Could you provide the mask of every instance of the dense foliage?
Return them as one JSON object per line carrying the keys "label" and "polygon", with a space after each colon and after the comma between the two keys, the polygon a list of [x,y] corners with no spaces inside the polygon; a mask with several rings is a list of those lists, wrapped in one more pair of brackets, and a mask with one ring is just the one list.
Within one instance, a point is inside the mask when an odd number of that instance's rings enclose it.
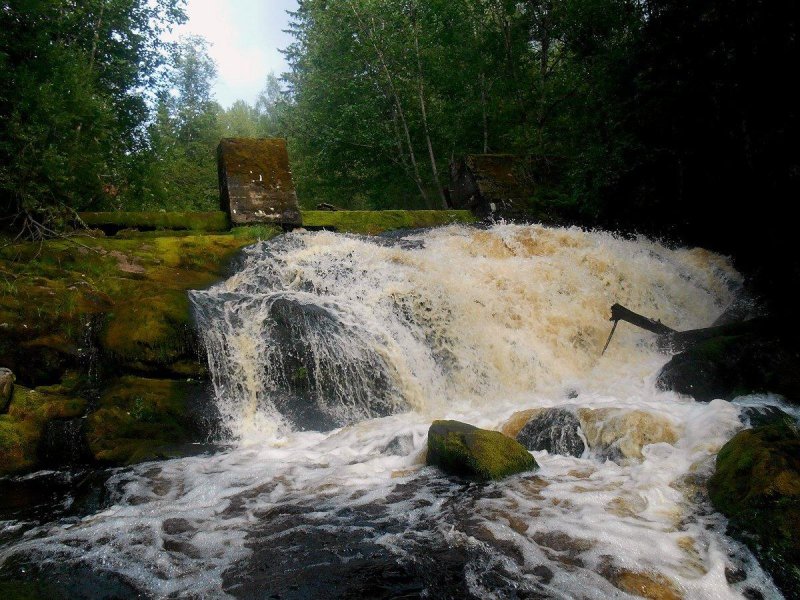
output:
{"label": "dense foliage", "polygon": [[536,203],[549,202],[579,222],[678,238],[734,254],[746,270],[759,270],[766,290],[800,281],[800,271],[792,243],[790,209],[800,191],[799,94],[791,73],[800,72],[799,3],[762,0],[519,0],[302,0],[292,22],[295,43],[288,49],[291,106],[287,121],[301,196],[308,203],[323,199],[347,206],[440,206],[451,158],[470,153],[512,153],[535,157]]}
{"label": "dense foliage", "polygon": [[744,0],[473,0],[457,3],[438,0],[303,0],[293,19],[295,42],[286,52],[292,71],[288,78],[293,102],[288,124],[298,162],[296,170],[305,197],[378,207],[399,202],[439,206],[450,158],[468,153],[508,152],[532,155],[551,168],[539,178],[557,185],[560,199],[578,207],[587,218],[621,225],[640,225],[662,230],[672,224],[680,233],[706,229],[710,215],[718,219],[734,199],[784,196],[798,186],[797,95],[787,74],[798,70],[797,4]]}
{"label": "dense foliage", "polygon": [[184,18],[178,0],[4,0],[0,5],[0,195],[0,207],[32,234],[41,233],[40,226],[51,225],[66,208],[86,208],[103,196],[115,196],[140,155],[149,144],[144,126],[148,118],[147,94],[156,88],[159,70],[164,61],[163,31]]}
{"label": "dense foliage", "polygon": [[62,223],[72,220],[74,210],[157,208],[217,208],[215,149],[222,135],[265,135],[277,133],[271,118],[280,91],[275,76],[268,77],[266,89],[256,109],[239,102],[226,112],[214,100],[210,89],[217,70],[202,38],[187,38],[178,43],[167,42],[165,33],[185,20],[184,0],[6,0],[0,4],[0,226],[35,237],[53,233]]}

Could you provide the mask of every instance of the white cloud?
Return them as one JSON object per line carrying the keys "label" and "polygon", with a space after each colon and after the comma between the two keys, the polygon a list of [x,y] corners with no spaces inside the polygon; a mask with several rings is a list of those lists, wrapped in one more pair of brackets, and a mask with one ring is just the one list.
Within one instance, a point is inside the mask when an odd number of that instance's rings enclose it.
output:
{"label": "white cloud", "polygon": [[175,32],[179,35],[193,34],[204,36],[212,45],[210,52],[218,67],[218,78],[214,86],[216,98],[224,106],[229,106],[238,98],[252,103],[263,86],[267,75],[271,70],[279,73],[286,70],[286,65],[278,49],[283,48],[292,40],[280,30],[287,28],[288,19],[285,11],[296,8],[297,0],[188,0],[187,11],[190,21]]}

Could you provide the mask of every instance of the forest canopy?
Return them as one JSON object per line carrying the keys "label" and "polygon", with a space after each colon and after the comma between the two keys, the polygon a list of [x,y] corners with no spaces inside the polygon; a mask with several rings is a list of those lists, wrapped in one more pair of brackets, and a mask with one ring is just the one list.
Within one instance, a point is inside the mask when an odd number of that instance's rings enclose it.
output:
{"label": "forest canopy", "polygon": [[[19,227],[30,219],[51,228],[72,209],[211,209],[218,205],[214,150],[222,136],[286,136],[300,199],[307,208],[323,201],[346,208],[439,208],[446,206],[450,161],[470,153],[509,153],[531,157],[537,166],[534,206],[547,202],[577,222],[707,239],[724,249],[755,225],[767,227],[798,191],[798,95],[791,74],[798,72],[798,3],[738,0],[301,0],[289,23],[294,42],[284,51],[290,70],[281,76],[264,73],[265,89],[253,105],[243,100],[224,110],[210,92],[216,69],[204,40],[195,37],[168,44],[163,33],[185,20],[182,0],[4,0],[0,5],[0,192],[6,216]],[[758,205],[745,219],[736,205]]]}

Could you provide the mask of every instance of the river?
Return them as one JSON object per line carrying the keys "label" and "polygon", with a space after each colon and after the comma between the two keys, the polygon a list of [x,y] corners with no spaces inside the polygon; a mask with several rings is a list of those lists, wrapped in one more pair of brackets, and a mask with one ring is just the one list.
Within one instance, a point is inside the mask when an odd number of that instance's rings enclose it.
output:
{"label": "river", "polygon": [[[725,535],[725,519],[712,511],[704,490],[717,451],[741,426],[741,405],[777,401],[758,397],[703,403],[656,389],[655,378],[668,356],[658,351],[652,335],[621,323],[605,355],[600,354],[610,330],[609,308],[615,301],[681,330],[709,326],[735,298],[743,281],[726,258],[701,249],[672,248],[651,240],[569,228],[498,224],[485,229],[457,226],[371,238],[323,232],[295,232],[249,247],[229,280],[190,295],[206,347],[220,421],[216,436],[224,445],[207,454],[115,470],[104,484],[109,499],[89,514],[0,523],[0,561],[52,577],[80,597],[269,598],[780,598],[780,594],[746,548]],[[424,465],[427,429],[435,418],[455,419],[498,430],[518,411],[558,406],[580,416],[585,450],[580,457],[533,452],[540,469],[492,483],[460,481]]]}

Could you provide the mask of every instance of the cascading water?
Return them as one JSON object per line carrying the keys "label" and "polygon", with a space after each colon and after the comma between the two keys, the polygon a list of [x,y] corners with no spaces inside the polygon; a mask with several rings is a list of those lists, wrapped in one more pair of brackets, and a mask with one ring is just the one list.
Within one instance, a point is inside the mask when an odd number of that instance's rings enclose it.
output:
{"label": "cascading water", "polygon": [[[607,233],[500,224],[484,230],[456,226],[390,238],[364,238],[326,233],[294,233],[248,248],[239,272],[213,288],[192,293],[225,431],[234,446],[214,455],[147,464],[117,473],[109,483],[114,505],[89,517],[40,525],[11,542],[0,557],[47,569],[93,569],[113,574],[123,588],[155,596],[323,598],[359,597],[594,598],[620,597],[703,598],[780,597],[747,550],[725,536],[723,520],[711,512],[702,490],[718,449],[741,426],[739,405],[722,401],[703,404],[655,389],[654,378],[667,357],[657,352],[650,335],[622,324],[606,355],[599,355],[609,331],[608,308],[616,301],[682,330],[709,325],[727,307],[740,285],[740,277],[725,258],[702,250],[672,249],[646,239],[627,240]],[[580,424],[585,451],[574,456],[534,452],[541,470],[487,485],[456,481],[423,464],[426,433],[432,419],[447,417],[498,430],[518,411],[558,407],[557,418]],[[749,397],[747,405],[771,400]],[[5,523],[6,533],[20,524]]]}
{"label": "cascading water", "polygon": [[[256,416],[320,430],[411,408],[438,415],[460,405],[493,405],[510,395],[548,390],[552,393],[584,376],[598,363],[600,347],[608,329],[607,312],[613,301],[663,317],[674,324],[690,328],[705,325],[724,308],[738,282],[736,273],[720,258],[701,251],[672,251],[648,241],[627,242],[606,234],[505,225],[486,231],[453,228],[380,244],[370,240],[327,233],[290,235],[249,248],[241,272],[210,290],[192,294],[212,364],[214,384],[230,430],[238,436],[256,425]],[[615,372],[620,364],[629,370],[651,357],[637,349],[633,333],[604,362],[604,371]],[[319,422],[308,424],[308,413],[315,413]]]}

